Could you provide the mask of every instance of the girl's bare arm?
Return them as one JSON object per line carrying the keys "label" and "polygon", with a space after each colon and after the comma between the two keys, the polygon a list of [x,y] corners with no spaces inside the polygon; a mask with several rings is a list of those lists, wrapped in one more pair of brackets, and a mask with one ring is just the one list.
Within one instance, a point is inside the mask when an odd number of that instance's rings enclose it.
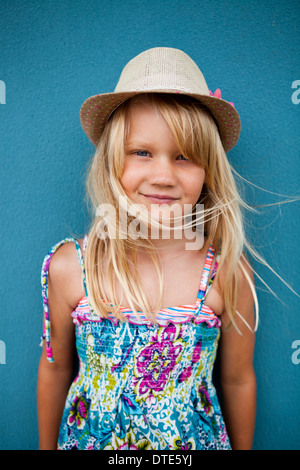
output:
{"label": "girl's bare arm", "polygon": [[38,403],[39,448],[49,450],[57,448],[58,433],[65,402],[72,376],[73,370],[74,346],[74,327],[71,314],[79,300],[77,293],[81,286],[80,282],[81,274],[76,253],[73,244],[63,245],[54,255],[49,266],[48,292],[51,328],[51,345],[55,362],[49,363],[46,357],[45,345],[42,353],[39,366],[38,375],[37,397]]}
{"label": "girl's bare arm", "polygon": [[[255,424],[256,408],[256,378],[253,364],[253,360],[255,340],[255,333],[248,328],[243,320],[237,314],[235,317],[236,324],[241,333],[239,333],[233,325],[228,328],[230,321],[226,312],[222,315],[222,332],[220,346],[221,374],[221,380],[222,398],[223,404],[222,408],[224,417],[232,448],[235,450],[250,450],[252,447]],[[239,313],[254,331],[254,305],[253,296],[249,284],[244,275],[240,272],[239,283],[239,290],[237,308]],[[248,273],[252,279],[251,271],[247,268]]]}

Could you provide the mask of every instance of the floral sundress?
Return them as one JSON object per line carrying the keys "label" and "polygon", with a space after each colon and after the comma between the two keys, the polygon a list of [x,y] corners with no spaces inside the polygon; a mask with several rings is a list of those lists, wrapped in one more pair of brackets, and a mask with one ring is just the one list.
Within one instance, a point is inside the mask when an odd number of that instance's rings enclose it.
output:
{"label": "floral sundress", "polygon": [[[196,302],[192,304],[162,309],[157,316],[157,325],[141,315],[138,319],[129,308],[120,308],[128,321],[119,321],[111,314],[105,319],[95,314],[89,304],[85,281],[85,272],[82,254],[77,240],[69,237],[56,244],[45,257],[42,269],[42,288],[44,312],[44,328],[43,339],[46,343],[47,359],[54,362],[50,341],[50,314],[48,304],[48,272],[51,259],[56,250],[64,243],[71,242],[75,244],[82,270],[85,294],[72,314],[76,335],[76,345],[79,361],[79,371],[68,392],[59,432],[58,449],[115,450],[170,450],[231,449],[230,444],[215,388],[212,382],[212,375],[220,334],[220,319],[204,302],[216,274],[217,262],[213,263],[214,251],[212,245],[208,250]],[[84,245],[88,242],[85,236]]]}

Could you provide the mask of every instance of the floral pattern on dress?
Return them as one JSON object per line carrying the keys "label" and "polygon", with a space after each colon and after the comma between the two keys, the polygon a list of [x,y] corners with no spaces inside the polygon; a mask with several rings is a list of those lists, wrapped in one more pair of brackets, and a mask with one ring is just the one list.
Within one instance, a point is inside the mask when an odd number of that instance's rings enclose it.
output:
{"label": "floral pattern on dress", "polygon": [[75,396],[74,400],[73,400],[68,418],[67,422],[69,426],[73,426],[74,424],[76,425],[77,429],[83,429],[85,425],[85,422],[88,416],[89,400],[86,400],[85,395],[85,394],[84,394],[80,396]]}
{"label": "floral pattern on dress", "polygon": [[134,361],[134,373],[136,384],[134,389],[136,394],[136,401],[146,400],[149,397],[155,397],[161,395],[166,385],[173,370],[179,362],[184,344],[179,336],[180,330],[180,325],[170,325],[164,328],[159,328],[156,333],[137,356]]}
{"label": "floral pattern on dress", "polygon": [[[204,303],[207,288],[212,282],[209,275],[213,254],[211,249],[207,256],[196,304],[160,311],[157,324],[138,318],[131,311],[124,322],[112,317],[100,318],[92,310],[87,300],[80,302],[72,314],[76,336],[76,347],[79,359],[79,371],[68,392],[59,432],[58,449],[115,450],[164,450],[231,449],[230,444],[215,388],[212,382],[212,375],[220,334],[220,320]],[[43,300],[46,307],[44,337],[50,361],[53,361],[50,339],[50,315],[47,298],[47,269],[42,274]],[[50,260],[48,256],[42,265],[48,269]],[[83,267],[79,246],[77,242],[76,249]],[[50,257],[56,249],[51,249]]]}
{"label": "floral pattern on dress", "polygon": [[160,326],[133,325],[125,322],[115,325],[106,318],[99,322],[84,322],[76,327],[77,345],[80,362],[79,374],[71,386],[66,403],[59,436],[58,449],[111,449],[158,450],[229,449],[230,445],[217,397],[216,392],[210,378],[220,332],[218,328],[211,327],[205,323],[168,324],[164,327]]}

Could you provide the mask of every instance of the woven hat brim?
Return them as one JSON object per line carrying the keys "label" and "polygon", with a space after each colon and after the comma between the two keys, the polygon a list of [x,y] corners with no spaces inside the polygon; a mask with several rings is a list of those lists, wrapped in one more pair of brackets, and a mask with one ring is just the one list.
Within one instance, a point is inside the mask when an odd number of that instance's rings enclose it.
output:
{"label": "woven hat brim", "polygon": [[237,142],[239,138],[241,127],[240,118],[235,108],[228,102],[222,99],[213,96],[188,93],[174,90],[144,90],[146,91],[126,92],[115,92],[91,96],[83,104],[80,111],[80,120],[82,128],[87,136],[96,147],[98,143],[107,121],[110,116],[114,111],[118,107],[124,102],[134,96],[146,93],[158,93],[181,94],[194,98],[206,106],[217,124],[224,149],[226,153],[233,148]]}

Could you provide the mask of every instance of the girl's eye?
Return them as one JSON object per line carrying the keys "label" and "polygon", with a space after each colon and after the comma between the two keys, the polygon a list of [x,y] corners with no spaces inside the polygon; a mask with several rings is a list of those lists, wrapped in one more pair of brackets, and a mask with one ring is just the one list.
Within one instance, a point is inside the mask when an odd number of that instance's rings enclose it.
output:
{"label": "girl's eye", "polygon": [[144,151],[138,151],[134,152],[136,153],[136,155],[143,157],[149,156],[149,152],[142,150]]}
{"label": "girl's eye", "polygon": [[187,158],[183,155],[182,154],[177,157],[179,160],[188,160],[188,158]]}

